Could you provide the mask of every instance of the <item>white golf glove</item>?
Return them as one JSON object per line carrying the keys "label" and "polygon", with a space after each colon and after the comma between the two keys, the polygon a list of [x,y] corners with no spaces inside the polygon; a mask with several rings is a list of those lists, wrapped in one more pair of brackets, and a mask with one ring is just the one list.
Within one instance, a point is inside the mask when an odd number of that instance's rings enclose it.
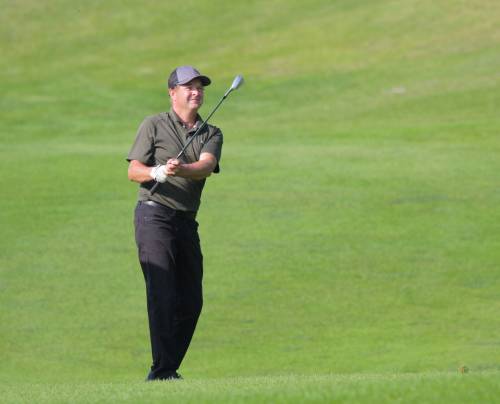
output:
{"label": "white golf glove", "polygon": [[166,182],[168,175],[167,177],[166,170],[166,166],[164,165],[158,165],[156,166],[151,168],[150,175],[155,181],[162,183]]}

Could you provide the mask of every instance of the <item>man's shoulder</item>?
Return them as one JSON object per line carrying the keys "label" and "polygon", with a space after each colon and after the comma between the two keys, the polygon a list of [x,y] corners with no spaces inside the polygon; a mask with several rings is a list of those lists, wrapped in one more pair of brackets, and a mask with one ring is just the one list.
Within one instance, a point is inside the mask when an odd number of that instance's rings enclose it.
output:
{"label": "man's shoulder", "polygon": [[208,126],[210,130],[215,130],[220,131],[220,130],[217,126],[207,123],[206,125]]}
{"label": "man's shoulder", "polygon": [[214,125],[210,124],[207,123],[206,125],[208,128],[208,132],[210,135],[214,135],[214,134],[218,135],[222,135],[222,132],[220,128]]}
{"label": "man's shoulder", "polygon": [[171,118],[169,118],[169,114],[166,112],[161,112],[156,114],[148,116],[144,119],[144,123],[145,122],[151,123],[155,125],[159,122],[162,121],[167,121]]}

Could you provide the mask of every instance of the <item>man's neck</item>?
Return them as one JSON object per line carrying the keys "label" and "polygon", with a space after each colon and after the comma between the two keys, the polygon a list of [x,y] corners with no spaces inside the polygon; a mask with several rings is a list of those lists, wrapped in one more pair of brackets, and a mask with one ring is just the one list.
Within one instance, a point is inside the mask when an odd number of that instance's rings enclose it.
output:
{"label": "man's neck", "polygon": [[197,121],[197,110],[186,110],[188,111],[180,110],[176,110],[174,106],[173,110],[179,117],[187,128],[190,129],[195,126],[195,125]]}

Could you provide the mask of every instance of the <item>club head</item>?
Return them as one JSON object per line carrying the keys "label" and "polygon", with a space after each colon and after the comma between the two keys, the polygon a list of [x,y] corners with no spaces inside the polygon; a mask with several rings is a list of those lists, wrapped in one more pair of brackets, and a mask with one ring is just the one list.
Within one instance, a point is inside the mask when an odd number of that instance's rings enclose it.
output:
{"label": "club head", "polygon": [[224,96],[224,98],[231,92],[234,90],[238,89],[244,82],[244,80],[242,76],[241,75],[237,75],[233,81],[231,86],[227,91]]}
{"label": "club head", "polygon": [[237,75],[233,81],[233,82],[231,86],[231,90],[235,90],[239,88],[240,86],[244,84],[244,80],[243,76],[239,75]]}

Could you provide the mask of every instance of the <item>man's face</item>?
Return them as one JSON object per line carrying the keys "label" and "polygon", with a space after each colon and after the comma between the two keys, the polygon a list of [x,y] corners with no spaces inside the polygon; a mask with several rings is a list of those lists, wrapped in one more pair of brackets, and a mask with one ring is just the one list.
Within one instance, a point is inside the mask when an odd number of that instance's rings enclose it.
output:
{"label": "man's face", "polygon": [[188,110],[198,110],[201,106],[203,102],[204,88],[202,84],[200,79],[193,79],[193,80],[183,85],[179,85],[172,89],[169,89],[169,93],[172,100],[173,105],[179,109]]}

